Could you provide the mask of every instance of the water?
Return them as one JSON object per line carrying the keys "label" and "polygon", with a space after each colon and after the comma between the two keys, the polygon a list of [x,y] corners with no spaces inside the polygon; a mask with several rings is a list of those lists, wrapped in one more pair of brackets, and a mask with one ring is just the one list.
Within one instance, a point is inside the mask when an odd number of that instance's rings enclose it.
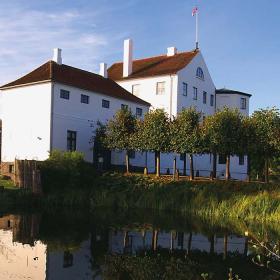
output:
{"label": "water", "polygon": [[[278,225],[263,225],[255,223],[251,225],[232,221],[211,223],[195,218],[190,219],[171,213],[153,213],[149,211],[121,211],[101,209],[93,213],[74,211],[69,211],[54,213],[25,213],[3,214],[0,218],[0,279],[33,279],[37,280],[44,279],[52,280],[112,279],[202,279],[227,279],[230,268],[243,279],[280,279],[279,274],[272,270],[280,270],[277,257],[268,256],[268,252],[264,247],[270,248],[273,252],[279,253]],[[269,269],[265,268],[269,259]],[[259,245],[258,241],[263,242],[263,246]]]}

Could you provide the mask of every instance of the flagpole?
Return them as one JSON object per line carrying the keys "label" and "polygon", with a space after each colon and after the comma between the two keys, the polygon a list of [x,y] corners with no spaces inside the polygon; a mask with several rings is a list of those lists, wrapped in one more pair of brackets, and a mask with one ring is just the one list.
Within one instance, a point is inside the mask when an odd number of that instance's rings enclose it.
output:
{"label": "flagpole", "polygon": [[197,46],[199,46],[198,41],[198,10],[195,15],[196,15],[196,49],[200,48]]}

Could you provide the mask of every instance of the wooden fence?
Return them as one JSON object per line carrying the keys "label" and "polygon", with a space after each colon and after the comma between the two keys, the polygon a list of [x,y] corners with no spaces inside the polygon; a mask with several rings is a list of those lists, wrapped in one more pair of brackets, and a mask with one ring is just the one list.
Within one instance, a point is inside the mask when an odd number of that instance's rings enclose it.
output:
{"label": "wooden fence", "polygon": [[31,189],[33,193],[41,193],[41,181],[40,170],[38,169],[38,165],[37,161],[33,160],[15,160],[15,165],[14,169],[15,177],[14,183],[21,188],[29,188]]}

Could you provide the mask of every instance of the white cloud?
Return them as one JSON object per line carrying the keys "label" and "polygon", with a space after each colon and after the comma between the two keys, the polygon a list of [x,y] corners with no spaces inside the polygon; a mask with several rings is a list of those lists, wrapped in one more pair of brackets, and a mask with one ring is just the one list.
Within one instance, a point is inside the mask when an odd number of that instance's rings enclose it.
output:
{"label": "white cloud", "polygon": [[108,39],[113,40],[112,36],[98,32],[98,13],[89,14],[81,13],[75,10],[71,10],[52,12],[27,9],[18,5],[7,12],[7,7],[3,8],[0,3],[0,85],[15,79],[52,58],[52,48],[59,47],[63,49],[63,59],[66,64],[73,65],[90,70],[94,69],[104,54],[104,50],[108,45]]}

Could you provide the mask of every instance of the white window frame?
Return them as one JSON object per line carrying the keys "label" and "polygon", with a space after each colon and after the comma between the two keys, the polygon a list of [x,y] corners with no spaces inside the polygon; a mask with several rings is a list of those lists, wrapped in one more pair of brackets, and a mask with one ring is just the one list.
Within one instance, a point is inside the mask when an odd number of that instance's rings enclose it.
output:
{"label": "white window frame", "polygon": [[246,110],[247,108],[247,99],[245,97],[241,97],[240,102],[240,107],[242,110]]}
{"label": "white window frame", "polygon": [[188,83],[184,82],[183,83],[183,96],[187,96],[188,94]]}
{"label": "white window frame", "polygon": [[139,96],[140,92],[140,84],[135,84],[133,85],[132,86],[132,94],[136,96]]}
{"label": "white window frame", "polygon": [[157,82],[156,87],[156,95],[164,95],[165,93],[166,86],[166,82],[164,81],[162,82]]}
{"label": "white window frame", "polygon": [[198,100],[198,89],[195,87],[193,87],[193,100]]}

